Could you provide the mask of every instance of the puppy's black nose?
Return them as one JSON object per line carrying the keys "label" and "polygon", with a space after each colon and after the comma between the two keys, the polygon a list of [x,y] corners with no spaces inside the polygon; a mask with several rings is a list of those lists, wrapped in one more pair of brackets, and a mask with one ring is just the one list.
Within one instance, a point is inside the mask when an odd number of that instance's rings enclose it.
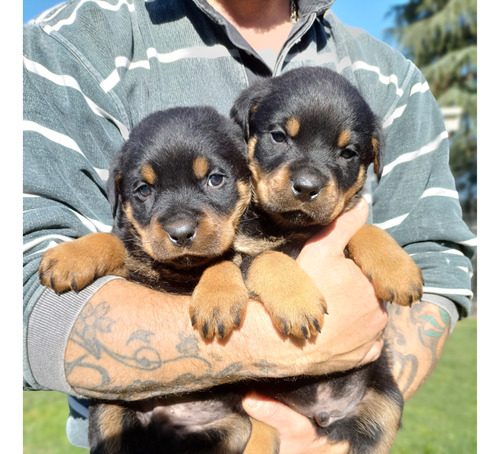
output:
{"label": "puppy's black nose", "polygon": [[177,221],[165,226],[165,230],[168,235],[171,242],[175,245],[181,247],[185,247],[191,245],[196,235],[197,227],[196,223],[191,221]]}
{"label": "puppy's black nose", "polygon": [[308,202],[315,199],[323,188],[323,184],[321,180],[318,176],[311,174],[303,174],[295,177],[292,181],[292,190],[295,197],[301,201]]}

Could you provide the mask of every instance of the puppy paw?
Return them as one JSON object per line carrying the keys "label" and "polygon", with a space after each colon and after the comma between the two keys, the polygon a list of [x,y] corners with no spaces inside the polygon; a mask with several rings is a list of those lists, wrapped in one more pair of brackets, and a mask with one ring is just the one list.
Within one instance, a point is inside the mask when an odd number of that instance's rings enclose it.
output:
{"label": "puppy paw", "polygon": [[279,331],[288,336],[307,339],[320,333],[324,322],[324,315],[327,314],[326,303],[323,297],[319,292],[303,292],[300,297],[296,293],[284,294],[280,298],[265,297],[261,297],[266,308],[270,314],[274,324]]}
{"label": "puppy paw", "polygon": [[274,324],[279,331],[288,336],[307,339],[321,332],[327,308],[325,299],[312,280],[298,265],[293,259],[279,252],[271,251],[260,255],[253,261],[247,273],[247,288],[264,304],[272,319]]}
{"label": "puppy paw", "polygon": [[202,276],[192,295],[189,312],[193,326],[197,329],[202,337],[208,340],[215,338],[223,339],[229,335],[235,328],[239,328],[245,315],[248,298],[248,291],[243,281],[239,268],[231,262],[222,262],[207,269]]}
{"label": "puppy paw", "polygon": [[42,284],[53,289],[58,294],[72,290],[77,292],[94,281],[96,277],[96,266],[86,260],[84,262],[75,251],[74,243],[62,243],[57,246],[46,251],[42,258],[39,270],[39,278]]}
{"label": "puppy paw", "polygon": [[409,306],[421,299],[423,292],[423,277],[420,269],[407,254],[396,259],[399,266],[395,267],[388,267],[391,272],[382,271],[380,267],[367,272],[368,278],[372,281],[377,297],[384,302],[388,302],[395,303],[402,306]]}
{"label": "puppy paw", "polygon": [[89,234],[72,242],[62,243],[46,251],[43,256],[39,268],[39,278],[42,284],[53,289],[58,294],[71,290],[78,292],[99,277],[109,274],[124,275],[125,250],[120,240],[115,235],[104,233]]}
{"label": "puppy paw", "polygon": [[352,238],[347,248],[348,254],[362,270],[374,286],[377,297],[384,302],[392,302],[404,306],[410,306],[421,298],[423,291],[423,277],[420,269],[411,258],[396,242],[392,237],[385,232],[373,226],[365,226]]}

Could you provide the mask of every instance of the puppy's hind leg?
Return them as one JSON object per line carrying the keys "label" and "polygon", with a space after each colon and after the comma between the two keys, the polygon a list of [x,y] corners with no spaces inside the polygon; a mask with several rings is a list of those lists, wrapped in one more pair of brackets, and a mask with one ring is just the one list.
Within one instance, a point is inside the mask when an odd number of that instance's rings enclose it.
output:
{"label": "puppy's hind leg", "polygon": [[280,445],[279,441],[279,437],[275,429],[257,420],[250,418],[252,425],[252,431],[249,439],[243,454],[278,454]]}

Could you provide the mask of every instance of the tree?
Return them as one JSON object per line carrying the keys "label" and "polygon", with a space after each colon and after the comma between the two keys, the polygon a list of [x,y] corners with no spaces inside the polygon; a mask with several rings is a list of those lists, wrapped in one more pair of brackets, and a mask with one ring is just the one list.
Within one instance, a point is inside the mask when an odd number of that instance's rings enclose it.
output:
{"label": "tree", "polygon": [[[477,5],[475,0],[410,0],[405,4],[393,6],[388,14],[395,16],[395,26],[388,31],[404,54],[413,61],[421,69],[429,84],[430,88],[441,107],[456,106],[462,108],[461,127],[457,132],[451,135],[451,168],[457,181],[467,181],[464,188],[475,193],[477,154]],[[468,193],[465,198],[472,196]]]}

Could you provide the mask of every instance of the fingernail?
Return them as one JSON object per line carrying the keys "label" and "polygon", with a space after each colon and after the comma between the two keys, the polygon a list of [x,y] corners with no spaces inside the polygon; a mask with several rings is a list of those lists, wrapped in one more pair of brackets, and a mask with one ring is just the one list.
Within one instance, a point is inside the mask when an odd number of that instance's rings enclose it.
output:
{"label": "fingernail", "polygon": [[365,207],[366,206],[368,202],[363,198],[365,197],[361,197],[357,205],[356,204],[356,209],[360,209]]}
{"label": "fingernail", "polygon": [[257,409],[262,404],[262,400],[258,399],[258,397],[256,393],[251,393],[244,397],[244,403],[247,408],[252,409]]}

